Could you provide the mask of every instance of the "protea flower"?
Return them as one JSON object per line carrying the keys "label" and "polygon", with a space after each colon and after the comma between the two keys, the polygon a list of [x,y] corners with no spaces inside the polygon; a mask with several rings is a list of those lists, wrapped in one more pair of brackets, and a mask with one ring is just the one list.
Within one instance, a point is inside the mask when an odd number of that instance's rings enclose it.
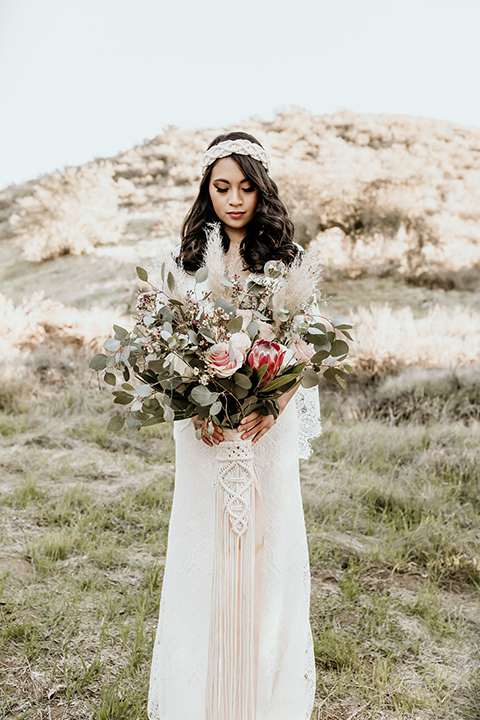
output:
{"label": "protea flower", "polygon": [[273,379],[280,369],[286,350],[276,342],[271,342],[263,339],[259,339],[254,342],[248,357],[248,364],[255,370],[259,370],[262,365],[267,365],[267,369],[258,387],[261,387]]}

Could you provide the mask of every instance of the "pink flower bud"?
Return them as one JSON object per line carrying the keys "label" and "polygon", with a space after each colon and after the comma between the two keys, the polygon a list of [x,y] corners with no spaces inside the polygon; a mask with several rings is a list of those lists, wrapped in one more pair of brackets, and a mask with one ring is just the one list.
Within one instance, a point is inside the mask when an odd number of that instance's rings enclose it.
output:
{"label": "pink flower bud", "polygon": [[273,379],[280,369],[286,350],[277,343],[261,339],[254,342],[248,357],[248,364],[255,370],[259,370],[262,365],[267,365],[267,369],[259,385],[261,387]]}

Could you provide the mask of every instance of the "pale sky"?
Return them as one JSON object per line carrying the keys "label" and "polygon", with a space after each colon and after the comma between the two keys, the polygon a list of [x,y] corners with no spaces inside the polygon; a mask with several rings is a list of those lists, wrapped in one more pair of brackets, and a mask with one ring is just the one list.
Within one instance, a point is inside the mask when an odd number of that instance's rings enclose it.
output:
{"label": "pale sky", "polygon": [[480,0],[471,0],[217,0],[0,0],[0,188],[69,165],[77,165],[99,157],[114,155],[160,133],[166,126],[219,128],[258,115],[268,120],[279,110],[298,105],[321,115],[346,108],[360,112],[404,114],[450,120],[480,127],[479,73],[480,69]]}

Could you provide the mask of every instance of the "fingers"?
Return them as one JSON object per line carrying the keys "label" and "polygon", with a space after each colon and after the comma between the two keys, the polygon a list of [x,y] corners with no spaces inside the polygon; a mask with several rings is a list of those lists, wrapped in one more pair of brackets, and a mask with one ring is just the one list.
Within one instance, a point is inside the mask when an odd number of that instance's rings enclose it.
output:
{"label": "fingers", "polygon": [[218,444],[223,441],[223,430],[217,425],[213,424],[213,428],[214,430],[212,435],[209,434],[204,420],[199,416],[197,415],[192,418],[194,425],[196,429],[201,428],[202,432],[201,438],[203,442],[211,447],[215,444]]}
{"label": "fingers", "polygon": [[244,426],[251,423],[256,420],[260,417],[265,417],[260,415],[259,411],[254,411],[244,417],[240,424],[242,430]]}
{"label": "fingers", "polygon": [[251,424],[246,426],[244,432],[241,437],[243,439],[247,439],[253,437],[253,442],[257,442],[274,424],[274,419],[272,415],[265,416],[259,415],[258,419]]}

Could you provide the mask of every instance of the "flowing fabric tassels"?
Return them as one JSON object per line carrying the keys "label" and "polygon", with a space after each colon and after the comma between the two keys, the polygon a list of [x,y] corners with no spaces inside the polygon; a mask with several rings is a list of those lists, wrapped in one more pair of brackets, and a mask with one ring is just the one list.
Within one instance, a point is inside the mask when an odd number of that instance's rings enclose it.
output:
{"label": "flowing fabric tassels", "polygon": [[215,549],[212,586],[212,597],[206,695],[206,720],[255,720],[255,584],[255,500],[256,480],[253,449],[251,440],[241,440],[239,431],[224,430],[225,439],[216,448],[217,471],[215,495]]}

